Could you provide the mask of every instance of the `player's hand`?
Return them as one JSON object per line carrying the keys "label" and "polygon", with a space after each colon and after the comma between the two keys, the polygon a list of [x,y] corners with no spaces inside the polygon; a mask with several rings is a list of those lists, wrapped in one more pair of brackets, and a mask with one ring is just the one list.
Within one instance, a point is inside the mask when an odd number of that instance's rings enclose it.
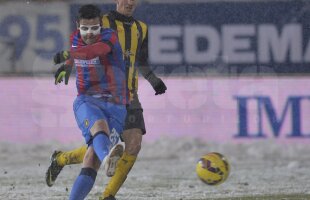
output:
{"label": "player's hand", "polygon": [[165,92],[167,89],[167,88],[164,82],[159,78],[158,77],[157,84],[154,86],[153,87],[155,91],[155,95],[159,95],[165,93]]}
{"label": "player's hand", "polygon": [[147,79],[150,83],[155,91],[155,95],[159,95],[165,93],[165,92],[167,89],[167,88],[164,82],[154,74],[151,74]]}
{"label": "player's hand", "polygon": [[64,62],[70,58],[70,52],[68,51],[61,51],[57,53],[54,55],[53,61],[54,59],[54,64],[59,64]]}
{"label": "player's hand", "polygon": [[55,85],[58,85],[56,84],[63,82],[61,81],[65,80],[65,85],[69,84],[68,83],[69,78],[71,73],[72,67],[68,65],[64,64],[60,66],[57,70],[55,74]]}

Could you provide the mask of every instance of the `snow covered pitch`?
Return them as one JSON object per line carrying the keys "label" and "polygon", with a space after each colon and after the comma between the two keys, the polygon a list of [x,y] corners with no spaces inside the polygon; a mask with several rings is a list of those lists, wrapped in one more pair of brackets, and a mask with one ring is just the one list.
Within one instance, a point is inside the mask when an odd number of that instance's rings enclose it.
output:
{"label": "snow covered pitch", "polygon": [[[294,144],[280,145],[273,141],[264,141],[246,144],[220,144],[208,143],[195,139],[182,138],[176,139],[163,138],[151,143],[144,143],[140,156],[122,188],[117,195],[117,200],[209,200],[214,199],[231,200],[306,200],[310,199],[310,164],[309,155],[310,149],[309,145]],[[66,200],[69,195],[73,182],[80,170],[80,165],[66,166],[58,178],[54,186],[50,188],[45,184],[44,176],[49,163],[49,157],[55,149],[69,150],[80,145],[78,144],[65,145],[57,143],[30,144],[15,144],[1,143],[0,148],[0,186],[0,199],[13,200],[27,199],[32,200]],[[195,167],[197,159],[203,154],[212,151],[220,152],[227,156],[231,165],[231,173],[226,182],[218,186],[208,186],[201,182],[195,174]],[[88,197],[89,200],[97,200],[108,179],[101,170],[98,175],[95,186]]]}

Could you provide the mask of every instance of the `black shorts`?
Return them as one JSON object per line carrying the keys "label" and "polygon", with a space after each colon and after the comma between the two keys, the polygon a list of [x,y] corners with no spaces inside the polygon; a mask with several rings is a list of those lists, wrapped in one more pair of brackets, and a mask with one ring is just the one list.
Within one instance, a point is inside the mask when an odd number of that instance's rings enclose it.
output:
{"label": "black shorts", "polygon": [[146,131],[143,114],[143,109],[140,102],[139,103],[138,95],[135,93],[133,100],[130,105],[127,106],[127,114],[125,120],[124,131],[129,129],[138,128],[136,129],[141,129],[143,136],[146,132]]}

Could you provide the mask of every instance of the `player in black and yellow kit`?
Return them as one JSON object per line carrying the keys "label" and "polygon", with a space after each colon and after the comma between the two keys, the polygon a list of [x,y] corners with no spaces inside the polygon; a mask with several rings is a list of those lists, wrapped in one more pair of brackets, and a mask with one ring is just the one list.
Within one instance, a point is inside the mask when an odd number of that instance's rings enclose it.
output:
{"label": "player in black and yellow kit", "polygon": [[[111,172],[113,175],[103,193],[100,199],[107,200],[114,200],[116,194],[126,179],[127,175],[135,163],[137,156],[141,148],[142,137],[146,132],[143,114],[143,110],[137,94],[138,86],[138,71],[143,75],[145,79],[149,81],[155,91],[155,95],[162,94],[167,90],[166,86],[162,80],[153,73],[148,64],[148,29],[146,24],[133,18],[132,15],[136,7],[137,1],[135,0],[115,0],[116,4],[116,11],[112,11],[103,17],[102,22],[103,27],[111,28],[117,31],[120,44],[121,44],[127,68],[127,75],[128,87],[130,91],[131,104],[127,108],[127,113],[124,130],[122,135],[122,139],[125,144],[125,150],[116,167],[115,172]],[[87,147],[84,146],[68,152],[55,151],[51,158],[51,164],[48,169],[46,175],[46,181],[48,186],[52,186],[64,166],[72,164],[82,163]]]}

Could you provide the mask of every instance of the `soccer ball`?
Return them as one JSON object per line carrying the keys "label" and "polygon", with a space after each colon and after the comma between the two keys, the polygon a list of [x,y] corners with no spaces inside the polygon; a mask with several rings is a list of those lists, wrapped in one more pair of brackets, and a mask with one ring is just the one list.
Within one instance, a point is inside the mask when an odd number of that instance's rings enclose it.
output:
{"label": "soccer ball", "polygon": [[205,155],[200,158],[196,165],[196,172],[198,176],[202,181],[208,185],[218,185],[222,183],[228,178],[230,171],[230,165],[227,160],[222,154],[216,152],[212,152]]}

